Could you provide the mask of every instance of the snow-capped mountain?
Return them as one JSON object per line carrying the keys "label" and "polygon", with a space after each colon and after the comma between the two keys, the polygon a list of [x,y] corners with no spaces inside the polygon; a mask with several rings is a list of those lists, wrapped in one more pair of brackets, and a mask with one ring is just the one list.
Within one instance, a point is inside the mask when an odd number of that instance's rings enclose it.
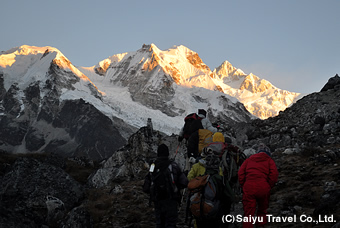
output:
{"label": "snow-capped mountain", "polygon": [[122,122],[114,121],[105,115],[111,112],[111,108],[101,101],[102,94],[95,85],[68,60],[59,50],[49,47],[40,47],[22,46],[5,52],[1,52],[0,61],[0,149],[14,153],[44,152],[61,154],[71,156],[75,155],[88,157],[94,160],[101,160],[113,154],[112,150],[117,149],[126,143],[126,139],[122,136],[117,125],[122,126]]}
{"label": "snow-capped mountain", "polygon": [[[154,45],[144,45],[141,49],[134,52],[112,56],[93,67],[87,68],[75,67],[58,49],[51,47],[40,47],[22,46],[0,53],[0,149],[15,152],[58,152],[68,155],[76,155],[85,156],[97,160],[109,157],[113,152],[126,143],[128,136],[138,128],[146,125],[148,117],[152,119],[154,129],[167,134],[177,134],[184,123],[183,119],[188,113],[196,112],[198,108],[207,109],[210,120],[227,125],[237,122],[248,122],[253,117],[237,99],[213,89],[215,85],[210,77],[206,77],[206,73],[210,71],[208,67],[202,63],[197,54],[182,46],[163,52]],[[172,55],[174,62],[167,62]],[[181,70],[177,75],[173,72],[177,69]],[[206,88],[199,86],[203,83]]]}
{"label": "snow-capped mountain", "polygon": [[[301,94],[279,89],[267,81],[256,76],[251,73],[247,75],[243,71],[232,66],[227,60],[217,68],[211,71],[209,67],[203,63],[197,53],[183,46],[175,46],[167,50],[161,51],[153,44],[149,45],[144,45],[139,51],[114,55],[109,58],[90,68],[78,68],[87,75],[92,75],[91,80],[96,82],[96,85],[100,83],[128,86],[131,93],[132,99],[157,109],[167,107],[169,111],[177,115],[178,111],[172,109],[171,103],[164,104],[154,101],[151,91],[165,84],[170,87],[173,82],[182,87],[187,88],[199,87],[214,91],[219,91],[238,99],[246,108],[249,112],[258,117],[264,119],[276,115],[301,97]],[[174,91],[168,89],[167,93],[161,93],[164,99],[171,97]],[[187,108],[187,103],[179,109],[179,113]],[[105,77],[98,82],[98,74]]]}
{"label": "snow-capped mountain", "polygon": [[266,80],[258,77],[251,73],[247,75],[241,70],[234,67],[227,60],[218,67],[219,68],[214,69],[213,74],[214,81],[221,91],[234,97],[241,101],[245,106],[247,110],[259,118],[264,119],[278,115],[279,112],[284,110],[302,97],[302,94],[279,89]]}

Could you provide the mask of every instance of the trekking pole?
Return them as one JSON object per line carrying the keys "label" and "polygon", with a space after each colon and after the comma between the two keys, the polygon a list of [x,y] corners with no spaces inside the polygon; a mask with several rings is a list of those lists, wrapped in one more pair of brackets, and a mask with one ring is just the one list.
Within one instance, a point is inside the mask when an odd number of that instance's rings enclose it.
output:
{"label": "trekking pole", "polygon": [[181,199],[178,211],[178,214],[180,212],[182,207],[184,198],[186,193],[186,187],[183,191],[182,196],[181,194]]}
{"label": "trekking pole", "polygon": [[179,148],[180,148],[181,143],[180,141],[177,147],[175,155],[173,159],[174,161],[178,153]]}
{"label": "trekking pole", "polygon": [[[187,223],[189,228],[193,227],[191,226],[193,218],[192,214],[190,210],[190,198],[191,196],[190,191],[187,197],[186,210],[185,223]],[[189,218],[189,222],[188,220]]]}

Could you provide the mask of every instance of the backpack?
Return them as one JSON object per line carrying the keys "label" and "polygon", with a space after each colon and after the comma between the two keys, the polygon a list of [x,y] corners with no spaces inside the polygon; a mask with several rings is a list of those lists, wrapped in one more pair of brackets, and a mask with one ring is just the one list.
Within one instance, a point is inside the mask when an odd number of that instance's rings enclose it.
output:
{"label": "backpack", "polygon": [[208,146],[203,149],[203,153],[208,154],[213,154],[219,157],[221,161],[221,166],[223,173],[223,174],[227,179],[229,182],[233,177],[233,179],[237,179],[238,171],[239,168],[246,158],[246,157],[242,151],[237,147],[230,144],[218,142],[215,142],[208,145]]}
{"label": "backpack", "polygon": [[[195,218],[202,219],[209,219],[216,218],[221,208],[221,203],[217,196],[217,187],[213,180],[213,176],[206,174],[208,175],[199,176],[190,180],[188,185],[188,189],[190,193],[190,210],[192,214]],[[219,174],[214,174],[217,175]]]}
{"label": "backpack", "polygon": [[220,142],[212,142],[207,146],[203,148],[202,153],[206,155],[211,154],[213,154],[217,156],[221,159],[222,159],[222,155],[223,155],[226,149],[226,143]]}
{"label": "backpack", "polygon": [[198,132],[198,138],[199,136],[198,143],[198,154],[201,154],[204,148],[210,144],[211,142],[212,144],[212,138],[213,134],[210,130],[204,129],[199,129]]}
{"label": "backpack", "polygon": [[171,199],[176,197],[178,193],[178,189],[175,183],[173,174],[172,170],[173,168],[171,162],[166,168],[153,170],[155,171],[151,173],[150,174],[150,178],[151,182],[150,187],[150,196],[152,201],[155,201],[167,199]]}
{"label": "backpack", "polygon": [[200,120],[203,118],[199,117],[196,113],[192,113],[188,115],[184,118],[185,125],[184,123],[183,132],[183,138],[187,139],[188,141],[188,139],[193,132],[191,131],[193,131],[191,127],[192,123],[196,120]]}
{"label": "backpack", "polygon": [[232,145],[226,145],[225,151],[222,156],[221,163],[223,173],[227,178],[230,182],[231,179],[233,182],[237,181],[238,177],[238,171],[240,167],[246,158],[245,154],[237,147]]}

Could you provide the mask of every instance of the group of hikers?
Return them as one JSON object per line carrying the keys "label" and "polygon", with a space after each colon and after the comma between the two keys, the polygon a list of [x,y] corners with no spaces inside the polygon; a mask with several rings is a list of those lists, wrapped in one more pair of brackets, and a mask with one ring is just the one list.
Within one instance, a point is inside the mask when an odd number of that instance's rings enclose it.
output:
{"label": "group of hikers", "polygon": [[[193,226],[199,228],[229,227],[230,223],[221,218],[230,214],[232,204],[238,202],[238,197],[242,191],[243,217],[259,217],[263,219],[257,219],[256,227],[263,227],[267,222],[266,215],[269,202],[270,191],[278,180],[278,172],[275,163],[271,157],[270,149],[263,144],[259,145],[256,153],[247,158],[237,146],[231,144],[231,140],[219,131],[219,126],[213,126],[206,116],[206,110],[199,109],[197,114],[193,113],[186,117],[184,126],[179,134],[178,140],[180,143],[185,139],[187,150],[187,164],[184,172],[174,160],[169,158],[169,147],[164,144],[159,145],[157,151],[157,158],[150,166],[150,170],[144,180],[143,191],[150,194],[150,202],[154,202],[156,227],[176,227],[178,216],[182,203],[186,199],[185,219],[189,227]],[[253,227],[252,220],[243,220],[243,227]]]}

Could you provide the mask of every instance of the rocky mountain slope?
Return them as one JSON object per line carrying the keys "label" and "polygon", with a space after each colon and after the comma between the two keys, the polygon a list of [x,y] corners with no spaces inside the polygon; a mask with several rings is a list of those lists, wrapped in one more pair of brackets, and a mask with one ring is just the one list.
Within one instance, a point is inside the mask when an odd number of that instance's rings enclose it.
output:
{"label": "rocky mountain slope", "polygon": [[[162,142],[170,146],[171,155],[183,168],[185,149],[178,144],[176,135],[169,136],[153,129],[151,124],[140,129],[130,137],[126,145],[100,164],[86,159],[60,157],[56,154],[32,155],[12,155],[4,152],[0,153],[0,223],[0,227],[39,227],[43,226],[54,227],[154,227],[153,209],[149,205],[148,196],[142,192],[143,177],[148,171],[148,163],[156,157],[156,147]],[[283,222],[277,221],[270,223],[267,227],[298,227],[335,228],[340,226],[340,191],[339,182],[340,142],[339,137],[340,125],[339,96],[340,89],[339,76],[334,76],[321,91],[307,96],[276,117],[265,120],[255,120],[241,128],[234,125],[231,133],[235,145],[236,140],[235,136],[244,134],[247,139],[238,145],[246,154],[252,154],[254,145],[264,141],[271,149],[273,158],[279,170],[279,181],[272,190],[269,213],[276,217],[285,218],[292,216],[297,218],[297,222]],[[182,205],[178,227],[188,227],[184,223],[185,209]],[[237,203],[232,212],[235,216],[242,214],[242,203]],[[315,221],[302,221],[308,217]],[[237,222],[233,227],[242,227]]]}

